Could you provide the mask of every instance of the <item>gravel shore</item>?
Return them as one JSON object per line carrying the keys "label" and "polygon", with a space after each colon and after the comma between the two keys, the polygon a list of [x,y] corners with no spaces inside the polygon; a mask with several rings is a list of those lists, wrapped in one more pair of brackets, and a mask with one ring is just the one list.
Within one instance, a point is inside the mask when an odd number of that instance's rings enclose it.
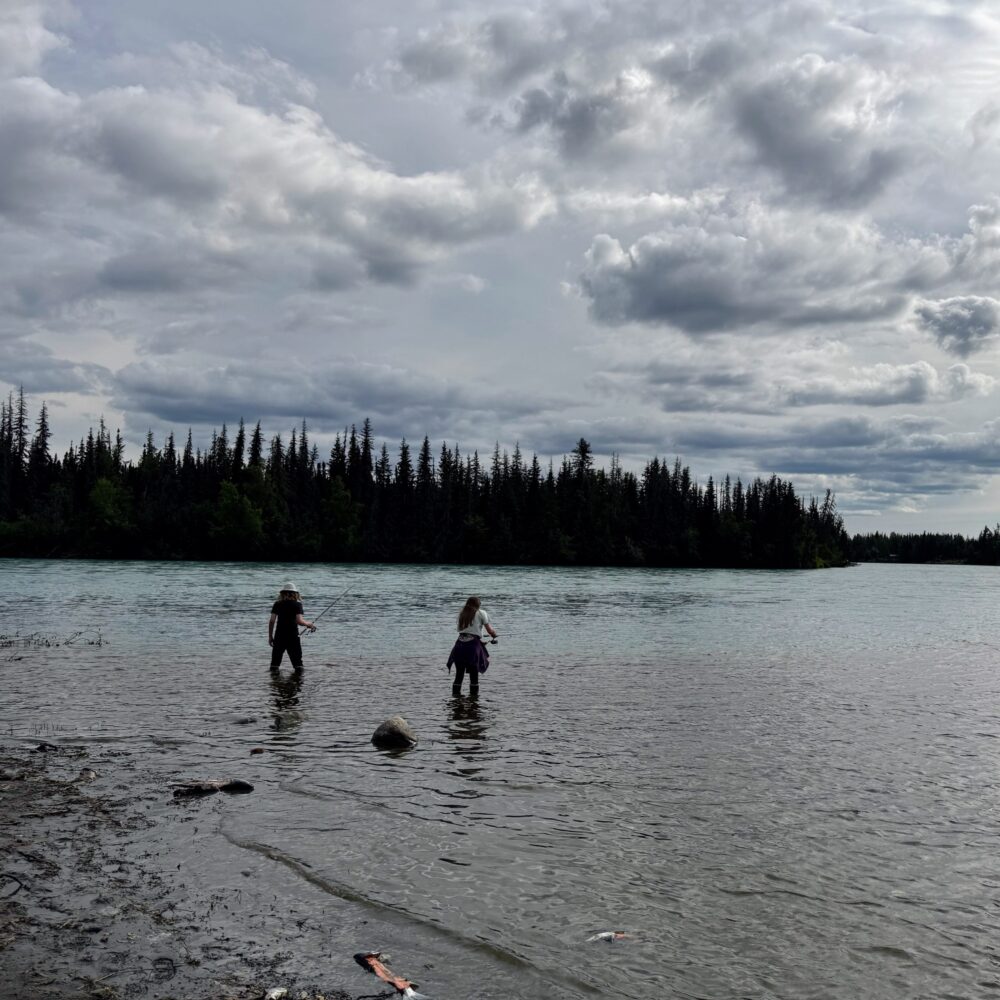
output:
{"label": "gravel shore", "polygon": [[[302,884],[280,866],[268,865],[265,878],[242,853],[207,835],[213,813],[226,805],[205,800],[173,801],[170,789],[142,777],[125,753],[103,748],[24,743],[0,749],[0,852],[5,860],[0,875],[0,970],[3,995],[20,1000],[113,1000],[136,997],[173,1000],[258,1000],[272,987],[287,987],[289,1000],[351,1000],[352,995],[322,980],[325,959],[314,952],[325,928],[316,925],[316,907],[296,909]],[[343,980],[351,963],[349,954],[325,963]]]}

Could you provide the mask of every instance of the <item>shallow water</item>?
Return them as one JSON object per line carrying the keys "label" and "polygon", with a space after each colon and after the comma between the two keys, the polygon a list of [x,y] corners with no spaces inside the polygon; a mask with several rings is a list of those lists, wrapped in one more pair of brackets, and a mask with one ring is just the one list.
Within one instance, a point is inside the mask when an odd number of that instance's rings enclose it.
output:
{"label": "shallow water", "polygon": [[[382,939],[400,968],[436,997],[946,998],[993,995],[1000,987],[1000,878],[994,858],[1000,817],[1000,682],[998,674],[1000,571],[973,567],[875,566],[801,573],[49,562],[0,560],[5,594],[0,633],[18,640],[1,649],[3,739],[120,745],[154,778],[238,776],[254,781],[258,791],[217,805],[220,834],[248,856],[284,866],[317,898],[316,921],[331,948],[353,950],[329,914],[359,907],[396,932],[404,952]],[[445,665],[458,606],[469,592],[480,594],[502,636],[476,702],[452,700]],[[265,626],[276,583],[290,575],[298,582],[310,617],[347,590],[306,639],[304,678],[270,678]],[[400,711],[421,737],[417,749],[393,756],[368,742],[379,721]],[[585,943],[588,936],[611,928],[631,935],[618,944]],[[23,642],[33,632],[60,645]]]}

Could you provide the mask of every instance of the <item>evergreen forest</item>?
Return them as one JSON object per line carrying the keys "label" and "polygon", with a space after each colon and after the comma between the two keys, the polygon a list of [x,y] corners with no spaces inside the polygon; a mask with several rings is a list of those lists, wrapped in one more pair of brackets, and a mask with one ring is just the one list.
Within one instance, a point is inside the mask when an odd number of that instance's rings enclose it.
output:
{"label": "evergreen forest", "polygon": [[850,550],[852,561],[863,562],[944,563],[1000,565],[1000,523],[993,528],[984,527],[978,536],[969,538],[959,534],[937,533],[872,533],[855,535],[851,542]]}
{"label": "evergreen forest", "polygon": [[32,421],[23,391],[0,403],[0,556],[563,565],[616,565],[697,567],[810,568],[847,564],[851,546],[832,495],[806,501],[779,478],[697,483],[682,462],[651,458],[639,475],[623,469],[616,458],[607,469],[596,467],[590,444],[583,438],[558,465],[496,448],[486,460],[447,444],[433,449],[426,436],[415,450],[404,440],[394,450],[376,442],[370,420],[337,436],[329,453],[321,455],[304,422],[287,434],[265,438],[260,425],[218,429],[204,449],[193,447],[190,430],[182,444],[171,434],[159,445],[150,432],[138,457],[128,459],[120,433],[113,436],[103,422],[59,457],[53,455],[47,406]]}

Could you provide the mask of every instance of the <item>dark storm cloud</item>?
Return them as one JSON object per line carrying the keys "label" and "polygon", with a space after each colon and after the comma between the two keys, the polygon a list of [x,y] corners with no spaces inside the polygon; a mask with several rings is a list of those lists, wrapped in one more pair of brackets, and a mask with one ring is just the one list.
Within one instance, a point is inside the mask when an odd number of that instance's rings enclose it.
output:
{"label": "dark storm cloud", "polygon": [[138,247],[129,252],[114,257],[104,263],[98,273],[96,294],[117,293],[170,293],[193,290],[197,288],[223,286],[243,271],[244,262],[240,257],[208,252],[200,245],[182,241],[175,244],[164,244]]}
{"label": "dark storm cloud", "polygon": [[901,313],[909,299],[898,287],[903,260],[890,263],[897,273],[881,273],[886,263],[876,235],[826,222],[809,230],[795,227],[795,218],[783,219],[778,212],[765,216],[756,211],[745,219],[716,217],[699,226],[686,225],[643,236],[627,249],[607,234],[596,237],[587,255],[586,267],[580,277],[580,287],[596,320],[609,326],[629,323],[668,324],[693,335],[750,326],[766,321],[781,328],[805,324],[854,323],[891,318]]}
{"label": "dark storm cloud", "polygon": [[[836,344],[825,343],[792,358],[779,344],[761,345],[751,365],[707,348],[686,357],[681,345],[669,342],[639,344],[627,351],[617,350],[618,357],[588,380],[588,386],[596,392],[622,400],[641,400],[653,403],[663,412],[678,413],[717,412],[734,414],[776,415],[790,409],[810,407],[858,407],[919,406],[990,395],[998,387],[996,378],[958,363],[940,371],[925,361],[897,365],[885,363],[843,371],[833,364],[838,355]],[[806,358],[813,372],[796,372]]]}
{"label": "dark storm cloud", "polygon": [[207,109],[195,107],[192,116],[186,103],[181,104],[176,97],[137,90],[108,92],[98,96],[89,107],[93,114],[92,128],[83,139],[85,152],[100,166],[124,182],[137,194],[165,198],[176,203],[196,206],[216,200],[225,192],[227,185],[221,147],[212,152],[213,143],[206,141],[211,121],[204,113]]}
{"label": "dark storm cloud", "polygon": [[73,96],[61,92],[36,77],[4,79],[0,75],[0,216],[21,224],[30,224],[42,214],[58,206],[64,192],[91,188],[91,178],[79,170],[79,161],[74,151],[74,119],[79,104]]}
{"label": "dark storm cloud", "polygon": [[406,45],[399,53],[398,58],[401,71],[413,82],[424,84],[436,83],[453,79],[462,75],[470,68],[470,54],[464,40],[456,37],[444,37],[440,34]]}
{"label": "dark storm cloud", "polygon": [[423,33],[421,37],[402,46],[397,56],[397,71],[403,83],[434,84],[472,76],[482,92],[503,91],[550,65],[569,40],[570,23],[560,19],[558,15],[518,12],[492,16],[444,26]]}
{"label": "dark storm cloud", "polygon": [[562,157],[572,162],[594,156],[611,166],[615,157],[625,160],[646,141],[635,136],[635,143],[621,143],[622,134],[649,128],[667,98],[654,73],[645,69],[646,53],[662,37],[677,31],[675,18],[664,19],[655,5],[614,3],[591,9],[567,7],[530,14],[524,12],[481,18],[473,11],[464,20],[439,27],[402,46],[388,76],[404,87],[449,83],[470,85],[466,115],[470,122],[522,135],[539,134],[551,140]]}
{"label": "dark storm cloud", "polygon": [[578,285],[595,320],[613,327],[631,322],[673,326],[693,335],[755,326],[774,331],[816,324],[870,327],[876,323],[899,322],[921,292],[925,299],[916,306],[916,319],[947,350],[964,357],[992,343],[1000,330],[1000,300],[969,293],[933,301],[927,294],[969,287],[992,287],[1000,273],[1000,199],[993,197],[969,209],[968,231],[960,237],[930,236],[924,240],[884,231],[872,221],[827,215],[801,206],[778,208],[752,202],[742,205],[734,201],[665,208],[665,226],[638,238],[629,247],[605,233],[594,238]]}
{"label": "dark storm cloud", "polygon": [[843,507],[861,504],[874,511],[900,506],[912,510],[929,496],[947,496],[981,490],[987,477],[1000,470],[1000,427],[993,421],[970,433],[950,430],[939,419],[904,417],[878,421],[862,416],[804,421],[791,425],[763,418],[748,422],[707,422],[687,414],[679,420],[639,422],[627,417],[576,421],[570,426],[533,425],[529,440],[539,443],[540,451],[557,456],[569,454],[579,437],[586,437],[598,455],[620,454],[640,466],[654,456],[679,456],[699,481],[739,475],[745,482],[757,475],[765,477],[775,473],[792,480],[805,495],[834,487]]}
{"label": "dark storm cloud", "polygon": [[597,373],[588,380],[588,386],[597,392],[614,395],[623,399],[641,399],[650,401],[664,412],[694,412],[717,411],[736,413],[770,413],[773,409],[767,398],[760,378],[755,372],[734,369],[726,370],[714,369],[686,362],[673,362],[664,359],[651,358],[627,364],[619,364],[612,370]]}
{"label": "dark storm cloud", "polygon": [[990,376],[972,372],[967,365],[953,365],[941,374],[927,362],[917,362],[907,365],[880,364],[864,370],[855,369],[843,375],[831,375],[809,378],[786,378],[778,382],[777,395],[785,405],[796,407],[827,404],[879,407],[897,405],[919,405],[938,400],[955,400],[977,395],[987,395],[996,388],[996,380]]}
{"label": "dark storm cloud", "polygon": [[[393,72],[409,85],[447,83],[470,86],[470,120],[488,124],[507,123],[518,132],[548,134],[562,157],[570,161],[613,151],[622,159],[658,155],[688,185],[707,169],[727,180],[745,173],[745,151],[733,138],[740,135],[758,163],[778,177],[787,192],[832,208],[865,206],[913,164],[915,154],[897,124],[909,96],[891,42],[854,29],[824,4],[762,5],[735,13],[723,7],[686,18],[677,6],[613,3],[594,8],[518,15],[506,19],[478,18],[475,10],[402,46]],[[623,145],[618,139],[635,129],[634,143]]]}
{"label": "dark storm cloud", "polygon": [[309,287],[322,292],[341,291],[357,286],[363,279],[365,270],[358,260],[346,254],[323,253],[316,255],[312,263],[312,278]]}
{"label": "dark storm cloud", "polygon": [[122,303],[128,298],[168,297],[178,293],[193,293],[215,288],[225,288],[246,277],[252,260],[259,268],[264,266],[259,250],[256,259],[245,255],[214,252],[198,242],[185,239],[172,243],[162,239],[152,239],[125,252],[120,252],[103,261],[86,259],[89,241],[70,242],[59,248],[59,255],[42,268],[10,275],[8,290],[0,289],[0,306],[11,316],[41,319],[83,313],[103,308],[102,304],[113,300]]}
{"label": "dark storm cloud", "polygon": [[992,421],[974,432],[947,431],[941,421],[904,418],[876,421],[863,416],[779,426],[770,423],[731,430],[697,422],[679,429],[676,437],[683,454],[699,454],[711,462],[725,461],[725,456],[752,455],[756,468],[815,479],[839,477],[854,491],[871,490],[885,502],[895,494],[917,495],[946,494],[982,487],[983,477],[1000,470],[1000,428]]}
{"label": "dark storm cloud", "polygon": [[974,145],[979,147],[995,138],[1000,121],[1000,106],[995,102],[991,100],[978,109],[970,119],[967,125],[968,130],[972,136]]}
{"label": "dark storm cloud", "polygon": [[[734,115],[738,130],[751,142],[760,162],[778,173],[790,194],[810,196],[832,207],[851,207],[862,205],[881,194],[888,182],[908,164],[902,144],[893,145],[879,137],[878,118],[890,119],[891,106],[879,107],[878,80],[856,63],[832,63],[812,54],[801,58],[772,77],[734,95]],[[867,115],[860,115],[857,109],[862,102],[869,106]]]}
{"label": "dark storm cloud", "polygon": [[71,392],[89,394],[106,391],[112,382],[112,374],[106,367],[96,364],[71,361],[57,356],[52,350],[39,344],[21,339],[0,339],[0,381],[23,386],[27,394],[42,396],[53,393]]}
{"label": "dark storm cloud", "polygon": [[967,357],[994,345],[1000,337],[1000,300],[978,296],[959,296],[935,301],[926,301],[917,306],[915,313],[920,326],[932,334],[943,349],[960,357]]}
{"label": "dark storm cloud", "polygon": [[399,367],[349,361],[308,366],[286,359],[281,364],[263,359],[258,363],[239,361],[207,368],[144,362],[127,365],[116,375],[113,400],[116,406],[174,424],[219,424],[243,417],[272,424],[278,421],[307,419],[320,430],[337,431],[346,423],[372,418],[383,434],[441,433],[457,419],[495,425],[564,406],[566,397],[535,398],[527,394],[480,388]]}
{"label": "dark storm cloud", "polygon": [[27,274],[15,274],[8,276],[9,285],[6,291],[0,288],[0,303],[6,315],[22,318],[40,318],[61,313],[92,293],[96,286],[96,276],[93,268],[82,261],[78,262],[59,260],[43,271]]}
{"label": "dark storm cloud", "polygon": [[851,416],[791,425],[777,424],[773,422],[737,425],[728,427],[716,422],[710,424],[693,420],[677,430],[678,443],[686,451],[702,454],[706,453],[739,451],[764,455],[780,448],[867,449],[884,440],[885,432],[866,416]]}
{"label": "dark storm cloud", "polygon": [[613,93],[575,93],[564,75],[560,75],[546,88],[536,88],[525,92],[515,105],[517,130],[523,133],[543,126],[552,130],[564,157],[577,158],[604,144],[608,138],[628,128],[635,120],[634,113]]}
{"label": "dark storm cloud", "polygon": [[671,86],[680,98],[687,101],[696,100],[711,92],[732,79],[741,70],[753,64],[753,57],[748,48],[746,39],[742,42],[730,37],[723,36],[709,39],[691,46],[671,45],[665,53],[652,60],[648,67],[660,79]]}

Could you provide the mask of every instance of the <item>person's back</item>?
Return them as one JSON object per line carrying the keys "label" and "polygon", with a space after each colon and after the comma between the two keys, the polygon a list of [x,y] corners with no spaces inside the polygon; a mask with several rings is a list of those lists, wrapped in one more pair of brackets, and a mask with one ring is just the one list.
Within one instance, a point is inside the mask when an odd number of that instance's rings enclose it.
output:
{"label": "person's back", "polygon": [[490,623],[489,614],[482,608],[479,597],[469,597],[458,616],[458,636],[448,661],[448,667],[455,666],[456,674],[452,689],[453,696],[458,697],[461,693],[461,689],[465,674],[469,674],[469,694],[474,697],[478,692],[480,674],[487,670],[489,663],[489,655],[482,640],[483,628],[495,641],[497,634]]}
{"label": "person's back", "polygon": [[293,595],[282,592],[282,596],[273,604],[272,613],[276,616],[275,635],[284,638],[288,638],[298,634],[297,617],[304,613],[303,604]]}
{"label": "person's back", "polygon": [[462,614],[459,618],[459,636],[468,635],[481,639],[484,626],[488,626],[490,621],[488,614],[482,607],[477,608],[471,620],[463,627],[462,622]]}
{"label": "person's back", "polygon": [[304,611],[297,588],[291,583],[286,583],[281,589],[278,599],[272,606],[268,628],[269,644],[271,648],[271,671],[277,671],[280,666],[283,655],[287,652],[295,670],[301,670],[304,666],[298,628],[302,626],[315,632],[315,624],[304,619]]}

